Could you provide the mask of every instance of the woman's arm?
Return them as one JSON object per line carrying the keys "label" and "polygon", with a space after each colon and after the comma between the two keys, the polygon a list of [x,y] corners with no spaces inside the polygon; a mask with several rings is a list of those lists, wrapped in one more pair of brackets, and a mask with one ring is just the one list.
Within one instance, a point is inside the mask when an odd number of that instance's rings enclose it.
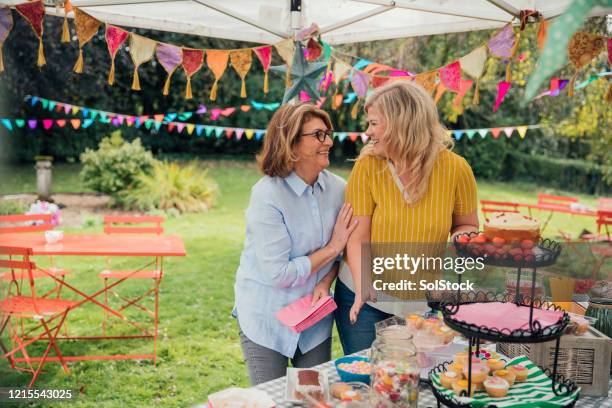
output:
{"label": "woman's arm", "polygon": [[371,216],[355,216],[358,223],[357,227],[348,240],[347,245],[347,255],[348,265],[353,279],[355,290],[355,301],[350,313],[351,322],[356,322],[359,311],[369,293],[370,288],[366,288],[368,294],[364,297],[363,293],[361,272],[362,268],[362,252],[363,244],[370,242],[371,230]]}
{"label": "woman's arm", "polygon": [[339,262],[335,262],[329,272],[318,282],[313,291],[312,307],[314,306],[321,297],[328,296],[330,288],[333,282],[337,276],[339,268]]}
{"label": "woman's arm", "polygon": [[477,211],[472,211],[474,212],[468,214],[462,215],[453,215],[452,225],[451,230],[451,242],[453,241],[455,236],[462,233],[473,232],[477,232],[479,229],[479,221]]}
{"label": "woman's arm", "polygon": [[266,272],[271,285],[283,288],[299,286],[304,284],[312,274],[319,270],[322,266],[335,259],[344,248],[348,238],[357,225],[356,221],[351,223],[352,209],[348,203],[341,208],[330,241],[323,247],[308,255],[291,258],[292,242],[290,235],[280,210],[268,202],[262,197],[254,197],[247,211],[247,228],[251,233],[251,239],[256,249],[258,268]]}

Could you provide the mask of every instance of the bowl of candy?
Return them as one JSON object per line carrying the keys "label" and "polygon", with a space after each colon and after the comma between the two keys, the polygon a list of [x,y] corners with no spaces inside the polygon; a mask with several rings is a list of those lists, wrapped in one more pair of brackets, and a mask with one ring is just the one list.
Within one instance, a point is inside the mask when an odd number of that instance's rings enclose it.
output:
{"label": "bowl of candy", "polygon": [[352,356],[346,356],[336,360],[335,363],[336,369],[341,380],[345,382],[361,382],[366,384],[370,383],[371,366],[368,357]]}

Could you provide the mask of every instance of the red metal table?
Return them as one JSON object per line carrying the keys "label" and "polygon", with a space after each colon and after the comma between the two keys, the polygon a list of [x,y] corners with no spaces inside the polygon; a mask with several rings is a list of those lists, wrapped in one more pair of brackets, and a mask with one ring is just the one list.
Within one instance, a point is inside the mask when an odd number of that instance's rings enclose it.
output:
{"label": "red metal table", "polygon": [[[31,248],[34,256],[92,256],[115,257],[150,257],[155,259],[142,268],[133,270],[133,275],[152,264],[163,273],[163,257],[187,256],[182,238],[177,235],[150,235],[126,234],[118,235],[96,234],[66,234],[60,242],[52,244],[47,243],[43,234],[37,233],[31,233],[17,234],[0,234],[0,246],[10,246]],[[64,336],[57,339],[84,340],[118,339],[133,338],[154,338],[154,347],[153,354],[97,356],[64,356],[65,361],[97,360],[140,359],[151,359],[156,360],[156,343],[157,323],[155,329],[155,334],[127,336],[82,336],[74,337]],[[96,298],[129,278],[120,279],[92,294],[87,294],[77,288],[70,283],[49,275],[64,287],[79,295],[83,298],[74,308],[89,303],[93,303],[123,321],[128,321],[119,311],[114,310],[96,299]],[[53,361],[52,357],[47,361]]]}

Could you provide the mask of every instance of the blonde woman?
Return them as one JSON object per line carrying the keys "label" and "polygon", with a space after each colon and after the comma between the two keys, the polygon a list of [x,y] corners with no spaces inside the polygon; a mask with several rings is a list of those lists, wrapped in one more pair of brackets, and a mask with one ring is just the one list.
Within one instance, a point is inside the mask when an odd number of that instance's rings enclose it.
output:
{"label": "blonde woman", "polygon": [[347,261],[341,268],[335,291],[337,325],[344,351],[347,355],[370,346],[375,337],[374,323],[390,316],[398,310],[398,304],[368,302],[364,306],[364,301],[371,297],[369,288],[362,288],[361,276],[362,248],[363,243],[446,243],[450,234],[478,230],[477,203],[477,187],[471,168],[465,159],[450,151],[453,144],[439,120],[437,110],[431,97],[419,86],[403,81],[392,83],[377,89],[366,101],[368,127],[366,133],[371,142],[362,151],[354,166],[347,185],[346,201],[352,205],[358,226],[347,242]]}
{"label": "blonde woman", "polygon": [[352,208],[344,203],[345,181],[327,170],[333,133],[331,122],[327,113],[310,104],[283,105],[275,112],[268,126],[262,151],[258,158],[260,168],[265,175],[252,188],[250,202],[246,212],[246,237],[235,282],[235,304],[234,315],[238,320],[242,348],[252,386],[286,375],[289,358],[294,367],[309,367],[331,360],[331,334],[333,319],[332,314],[301,333],[296,333],[280,323],[275,316],[278,311],[303,297],[313,293],[313,304],[321,297],[329,294],[330,287],[337,274],[338,266],[335,262],[357,224],[351,220]]}

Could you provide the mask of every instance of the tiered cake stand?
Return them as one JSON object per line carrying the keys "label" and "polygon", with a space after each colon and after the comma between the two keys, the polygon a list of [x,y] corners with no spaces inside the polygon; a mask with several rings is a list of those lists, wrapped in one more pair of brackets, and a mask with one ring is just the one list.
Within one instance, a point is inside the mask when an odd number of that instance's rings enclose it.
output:
{"label": "tiered cake stand", "polygon": [[[561,251],[560,245],[546,238],[533,247],[533,255],[526,260],[503,255],[494,257],[483,255],[482,245],[462,241],[459,236],[455,237],[454,246],[459,257],[470,258],[482,257],[487,265],[517,268],[516,294],[485,292],[458,292],[445,295],[439,302],[429,299],[430,305],[437,306],[444,316],[444,321],[449,327],[467,337],[469,342],[468,350],[474,350],[479,354],[481,340],[511,343],[537,343],[555,340],[556,344],[552,372],[547,369],[543,370],[552,382],[552,390],[556,396],[569,396],[576,391],[577,387],[574,383],[557,373],[560,338],[569,322],[569,315],[558,307],[535,296],[537,268],[554,264]],[[477,318],[473,318],[460,311],[482,307],[485,312],[487,305],[510,309],[514,316],[524,316],[524,323],[507,328],[503,327],[503,317],[498,327],[480,324]],[[470,407],[460,398],[450,397],[439,392],[432,380],[432,376],[445,372],[451,362],[445,362],[431,370],[429,375],[433,394],[438,399],[438,406],[442,404],[448,407]],[[468,352],[468,391],[462,391],[461,398],[471,395],[472,379],[472,358]],[[529,275],[530,270],[531,296],[525,296],[520,293],[521,279]],[[471,239],[477,233],[463,234]],[[565,407],[575,406],[575,400]],[[458,282],[461,283],[462,275],[458,274]]]}

